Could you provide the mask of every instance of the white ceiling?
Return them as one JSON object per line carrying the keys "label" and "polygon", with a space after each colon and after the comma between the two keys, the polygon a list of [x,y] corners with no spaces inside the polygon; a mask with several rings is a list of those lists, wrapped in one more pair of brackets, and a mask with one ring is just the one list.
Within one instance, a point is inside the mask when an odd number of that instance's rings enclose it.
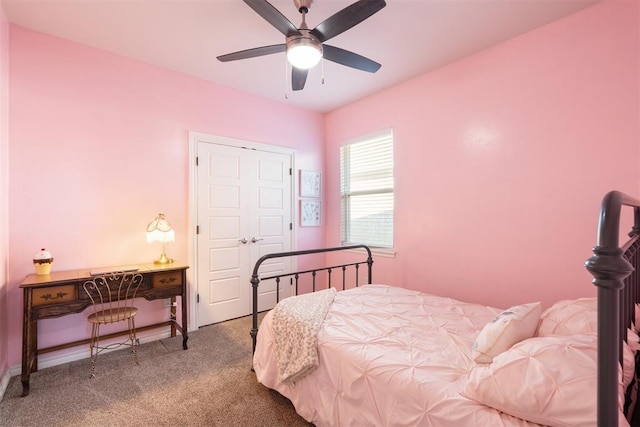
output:
{"label": "white ceiling", "polygon": [[[356,100],[563,17],[596,3],[601,0],[387,0],[387,6],[360,24],[328,41],[332,45],[355,52],[382,64],[382,68],[374,74],[359,71],[327,61],[311,70],[304,91],[292,92],[288,80],[284,53],[232,62],[222,63],[215,58],[219,55],[245,49],[284,42],[284,36],[240,0],[1,0],[6,14],[11,23],[99,48],[258,95],[319,112],[327,112]],[[310,29],[356,0],[316,0],[306,18]],[[270,0],[294,25],[299,26],[301,19],[292,0]],[[321,84],[323,68],[325,83]]]}

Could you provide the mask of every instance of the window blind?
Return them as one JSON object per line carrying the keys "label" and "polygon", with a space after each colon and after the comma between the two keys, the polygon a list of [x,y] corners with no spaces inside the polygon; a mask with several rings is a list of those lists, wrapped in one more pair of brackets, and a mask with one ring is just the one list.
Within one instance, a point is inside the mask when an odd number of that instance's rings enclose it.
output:
{"label": "window blind", "polygon": [[341,239],[343,243],[362,243],[377,247],[393,248],[393,219],[394,215],[393,172],[393,137],[391,129],[376,135],[360,139],[342,146],[340,150],[341,190]]}

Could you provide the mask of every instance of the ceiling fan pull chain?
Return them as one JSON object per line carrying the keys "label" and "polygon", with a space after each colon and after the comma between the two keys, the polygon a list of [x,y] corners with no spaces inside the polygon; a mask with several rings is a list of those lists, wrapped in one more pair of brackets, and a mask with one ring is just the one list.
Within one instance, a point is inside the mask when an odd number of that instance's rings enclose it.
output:
{"label": "ceiling fan pull chain", "polygon": [[285,70],[284,89],[284,98],[287,99],[288,99],[288,81],[287,77],[289,74],[289,64],[285,56]]}
{"label": "ceiling fan pull chain", "polygon": [[325,83],[324,72],[324,58],[325,57],[321,58],[321,84],[323,84]]}

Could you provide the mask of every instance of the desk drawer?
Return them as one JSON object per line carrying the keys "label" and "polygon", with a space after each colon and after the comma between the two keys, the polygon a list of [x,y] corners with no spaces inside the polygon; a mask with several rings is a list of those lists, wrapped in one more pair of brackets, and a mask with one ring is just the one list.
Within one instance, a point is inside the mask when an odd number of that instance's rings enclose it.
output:
{"label": "desk drawer", "polygon": [[154,273],[152,277],[152,288],[157,289],[167,288],[174,287],[181,287],[183,283],[182,276],[182,271],[169,271],[171,272]]}
{"label": "desk drawer", "polygon": [[70,285],[65,285],[50,287],[33,289],[32,293],[33,301],[32,306],[39,306],[63,303],[77,300],[77,287],[72,284]]}

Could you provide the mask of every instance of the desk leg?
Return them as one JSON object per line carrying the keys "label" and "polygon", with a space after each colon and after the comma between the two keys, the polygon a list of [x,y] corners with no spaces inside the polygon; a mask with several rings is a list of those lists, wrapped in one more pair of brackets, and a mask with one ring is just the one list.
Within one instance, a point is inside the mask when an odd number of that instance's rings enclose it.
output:
{"label": "desk leg", "polygon": [[188,337],[187,328],[187,318],[186,299],[185,295],[186,293],[184,286],[181,296],[182,323],[178,325],[176,312],[177,310],[176,297],[171,297],[171,336],[175,338],[177,329],[179,329],[183,337],[183,349],[186,350],[188,349],[187,344]]}
{"label": "desk leg", "polygon": [[22,380],[23,390],[21,396],[22,397],[28,396],[30,389],[30,385],[28,377],[25,381],[24,377]]}
{"label": "desk leg", "polygon": [[182,327],[183,345],[183,349],[186,350],[188,349],[187,343],[188,339],[187,324],[187,306],[186,299],[183,295],[181,298],[182,304]]}
{"label": "desk leg", "polygon": [[182,288],[181,301],[182,321],[181,330],[183,337],[183,349],[186,350],[188,349],[187,343],[188,339],[188,319],[187,304],[188,306],[187,292],[186,271],[183,271],[183,284]]}
{"label": "desk leg", "polygon": [[32,314],[30,309],[32,296],[31,290],[25,289],[23,295],[23,302],[24,306],[23,317],[22,358],[22,365],[21,380],[23,387],[22,396],[28,396],[30,389],[30,375],[33,365],[33,370],[37,371],[37,321],[31,319]]}
{"label": "desk leg", "polygon": [[170,315],[172,321],[171,326],[171,337],[175,337],[176,335],[176,324],[177,320],[176,315],[176,297],[174,296],[170,298],[171,302]]}
{"label": "desk leg", "polygon": [[22,365],[21,380],[23,387],[22,396],[28,396],[30,387],[31,360],[31,335],[29,323],[28,321],[25,321],[23,327],[23,338],[22,361]]}

